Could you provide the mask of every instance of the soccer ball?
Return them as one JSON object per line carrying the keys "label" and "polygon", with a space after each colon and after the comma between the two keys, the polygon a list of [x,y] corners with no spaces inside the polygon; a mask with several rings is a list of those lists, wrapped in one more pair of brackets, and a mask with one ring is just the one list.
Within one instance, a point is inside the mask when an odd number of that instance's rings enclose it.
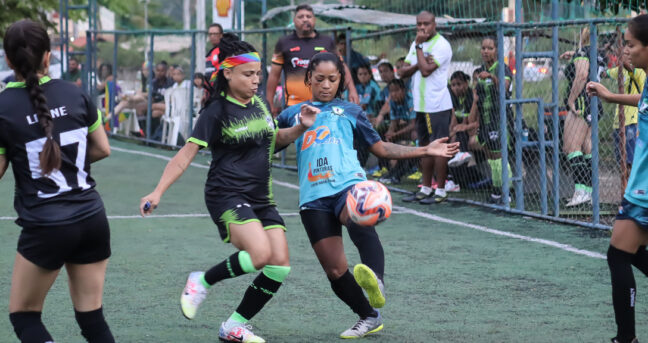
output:
{"label": "soccer ball", "polygon": [[374,226],[386,220],[391,215],[392,209],[392,201],[390,192],[384,185],[376,181],[363,181],[353,186],[349,192],[346,199],[346,207],[351,220],[357,224],[363,226]]}

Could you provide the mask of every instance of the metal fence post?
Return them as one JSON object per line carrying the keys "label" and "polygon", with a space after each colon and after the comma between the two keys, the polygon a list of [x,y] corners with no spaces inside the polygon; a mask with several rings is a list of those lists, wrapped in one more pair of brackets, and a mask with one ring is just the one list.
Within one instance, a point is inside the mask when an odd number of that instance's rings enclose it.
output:
{"label": "metal fence post", "polygon": [[109,92],[110,96],[109,103],[110,104],[111,116],[113,119],[113,123],[118,125],[119,121],[117,117],[115,117],[115,98],[117,94],[117,90],[118,68],[118,35],[114,33],[114,40],[113,63],[113,76],[114,92],[112,93]]}
{"label": "metal fence post", "polygon": [[[559,64],[558,25],[552,26],[552,50],[553,54],[552,69],[552,102],[553,106],[551,114],[552,122],[552,148],[553,152],[552,157],[553,168],[552,177],[553,212],[554,217],[559,217],[560,210],[560,136],[559,100]],[[552,0],[552,20],[558,20],[558,0]]]}
{"label": "metal fence post", "polygon": [[[600,216],[599,191],[599,144],[598,140],[599,138],[599,118],[598,97],[590,97],[591,132],[592,146],[591,154],[592,154],[591,164],[592,170],[591,178],[592,182],[592,199],[593,209],[592,224],[599,224]],[[591,22],[590,25],[590,49],[589,53],[590,69],[590,81],[598,81],[598,70],[597,27],[595,23]]]}
{"label": "metal fence post", "polygon": [[146,138],[151,140],[151,131],[152,109],[153,87],[154,72],[153,68],[154,62],[154,33],[151,33],[150,36],[149,56],[148,61],[149,65],[148,66],[149,71],[148,82],[148,100],[146,122]]}
{"label": "metal fence post", "polygon": [[[190,106],[189,113],[190,114],[189,119],[189,132],[191,132],[193,128],[194,106],[193,107],[194,95],[194,84],[193,82],[195,73],[196,63],[196,36],[195,32],[191,34],[191,58],[190,67],[191,83],[189,91],[190,95],[189,96],[189,102]],[[184,137],[186,141],[189,137]]]}
{"label": "metal fence post", "polygon": [[[497,51],[498,57],[497,73],[499,98],[500,134],[502,174],[502,198],[505,209],[510,207],[509,194],[508,154],[508,144],[507,115],[506,90],[504,57],[504,53],[503,49],[504,43],[504,34],[502,25],[498,22],[497,27]],[[518,193],[516,198],[520,197]]]}

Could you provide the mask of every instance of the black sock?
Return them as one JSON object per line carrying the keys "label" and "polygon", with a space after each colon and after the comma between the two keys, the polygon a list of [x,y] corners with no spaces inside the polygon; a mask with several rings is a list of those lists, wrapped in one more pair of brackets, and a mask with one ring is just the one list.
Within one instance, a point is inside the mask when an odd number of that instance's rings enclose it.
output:
{"label": "black sock", "polygon": [[578,155],[573,157],[569,159],[569,163],[572,173],[572,177],[575,184],[585,185],[586,180],[585,175],[587,172],[585,164],[585,160],[582,155]]}
{"label": "black sock", "polygon": [[361,287],[357,284],[352,274],[347,270],[341,277],[335,280],[329,280],[334,293],[344,302],[357,314],[362,318],[371,317],[376,317],[378,313],[372,308],[364,294]]}
{"label": "black sock", "polygon": [[240,251],[233,254],[229,257],[217,265],[208,270],[204,275],[205,280],[210,286],[224,279],[236,277],[241,275],[246,274],[243,270],[239,261],[238,255],[242,252]]}
{"label": "black sock", "polygon": [[385,262],[384,251],[377,233],[374,227],[362,227],[349,220],[347,223],[347,230],[351,239],[358,250],[362,263],[372,269],[379,279],[383,280]]}
{"label": "black sock", "polygon": [[646,251],[646,246],[640,246],[637,252],[634,256],[631,264],[641,271],[644,275],[648,276],[648,251]]}
{"label": "black sock", "polygon": [[41,312],[33,311],[29,311],[27,312],[18,312],[10,313],[9,317],[14,329],[14,331],[22,343],[38,343],[53,342],[53,339],[45,327],[41,320]]}
{"label": "black sock", "polygon": [[93,343],[114,343],[115,340],[104,317],[102,307],[93,311],[83,312],[75,311],[75,317],[78,324],[81,329],[81,332],[88,342]]}
{"label": "black sock", "polygon": [[247,289],[241,302],[236,310],[236,312],[246,319],[249,320],[260,311],[279,289],[282,283],[271,279],[262,272],[253,280],[253,281]]}
{"label": "black sock", "polygon": [[583,167],[583,171],[584,175],[583,178],[584,184],[588,187],[592,187],[592,163],[591,165],[592,158],[591,154],[587,154],[589,155],[584,155],[583,161],[584,161]]}
{"label": "black sock", "polygon": [[611,275],[612,291],[612,297],[616,323],[618,328],[617,337],[621,342],[629,341],[635,337],[635,313],[634,308],[636,293],[636,287],[631,264],[635,255],[620,250],[610,245],[607,255],[607,259]]}
{"label": "black sock", "polygon": [[456,133],[456,139],[460,144],[460,151],[464,152],[468,152],[469,150],[469,139],[468,135],[465,131],[461,131]]}

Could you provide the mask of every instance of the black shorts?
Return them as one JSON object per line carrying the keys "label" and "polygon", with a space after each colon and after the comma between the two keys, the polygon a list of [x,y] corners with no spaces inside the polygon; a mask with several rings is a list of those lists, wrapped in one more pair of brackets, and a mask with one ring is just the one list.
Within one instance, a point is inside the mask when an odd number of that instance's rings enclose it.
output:
{"label": "black shorts", "polygon": [[35,226],[27,225],[23,226],[17,245],[17,251],[25,258],[31,262],[43,268],[51,270],[59,270],[65,263],[80,264],[88,264],[98,262],[109,258],[111,254],[109,225],[104,208],[97,213],[76,223],[59,226]]}
{"label": "black shorts", "polygon": [[432,113],[416,112],[416,118],[417,136],[421,145],[425,145],[428,143],[437,139],[449,136],[449,128],[451,121],[452,109]]}
{"label": "black shorts", "polygon": [[499,128],[493,128],[495,127],[489,129],[488,127],[482,128],[480,127],[478,131],[477,137],[478,143],[482,146],[486,147],[489,151],[494,152],[501,152],[501,141]]}
{"label": "black shorts", "polygon": [[285,223],[273,204],[258,204],[249,201],[239,196],[224,196],[218,199],[210,197],[205,197],[208,210],[212,219],[217,226],[221,237],[224,242],[230,242],[230,238],[229,224],[236,224],[240,225],[252,222],[259,222],[265,230],[280,228],[286,230]]}
{"label": "black shorts", "polygon": [[345,206],[348,192],[353,186],[350,186],[345,189],[333,195],[317,199],[300,206],[300,215],[311,244],[314,244],[321,239],[336,236],[342,236],[341,224],[338,218]]}

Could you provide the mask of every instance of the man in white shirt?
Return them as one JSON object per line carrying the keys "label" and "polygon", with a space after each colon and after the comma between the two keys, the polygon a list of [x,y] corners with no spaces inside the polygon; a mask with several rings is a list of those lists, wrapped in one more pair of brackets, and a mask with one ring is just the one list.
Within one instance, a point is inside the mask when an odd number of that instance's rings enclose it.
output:
{"label": "man in white shirt", "polygon": [[[435,17],[431,12],[423,11],[416,16],[417,34],[403,65],[398,71],[400,78],[412,77],[412,90],[419,145],[423,146],[436,139],[449,136],[449,128],[452,112],[452,102],[450,93],[447,86],[449,68],[452,56],[452,49],[448,41],[436,31]],[[420,191],[403,199],[403,201],[418,201],[423,204],[439,203],[444,201],[447,197],[445,186],[448,159],[444,157],[430,157],[421,159],[422,182],[423,186]],[[432,183],[433,173],[436,178],[437,186],[436,191],[432,195]]]}

